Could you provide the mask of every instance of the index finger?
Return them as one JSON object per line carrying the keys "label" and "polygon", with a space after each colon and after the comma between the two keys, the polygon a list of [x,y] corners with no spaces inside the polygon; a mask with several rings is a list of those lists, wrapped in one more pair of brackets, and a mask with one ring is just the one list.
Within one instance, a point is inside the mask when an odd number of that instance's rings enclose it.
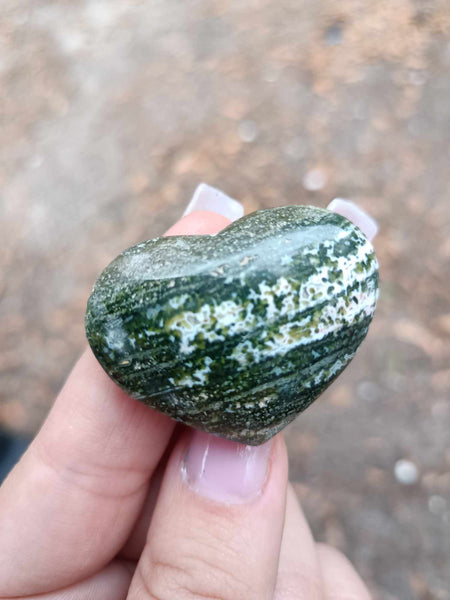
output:
{"label": "index finger", "polygon": [[[42,593],[69,585],[96,572],[110,561],[125,542],[142,506],[151,476],[166,447],[174,426],[173,421],[130,398],[113,383],[98,364],[91,351],[87,350],[74,368],[42,428],[26,453],[0,489],[0,597]],[[211,212],[199,211],[186,216],[168,231],[168,235],[215,233],[227,225],[229,219]]]}

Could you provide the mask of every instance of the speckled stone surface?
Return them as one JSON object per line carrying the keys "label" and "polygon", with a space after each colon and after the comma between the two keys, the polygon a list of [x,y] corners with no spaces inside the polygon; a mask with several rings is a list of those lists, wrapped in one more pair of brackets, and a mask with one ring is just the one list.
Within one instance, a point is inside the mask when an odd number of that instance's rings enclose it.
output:
{"label": "speckled stone surface", "polygon": [[367,332],[377,299],[378,265],[371,244],[359,230],[345,218],[322,209],[304,206],[289,206],[258,211],[237,221],[218,234],[209,236],[181,236],[153,239],[128,249],[109,265],[98,279],[88,303],[86,325],[88,339],[95,354],[106,371],[118,384],[135,398],[186,424],[244,443],[259,444],[273,436],[315,400],[349,363]]}

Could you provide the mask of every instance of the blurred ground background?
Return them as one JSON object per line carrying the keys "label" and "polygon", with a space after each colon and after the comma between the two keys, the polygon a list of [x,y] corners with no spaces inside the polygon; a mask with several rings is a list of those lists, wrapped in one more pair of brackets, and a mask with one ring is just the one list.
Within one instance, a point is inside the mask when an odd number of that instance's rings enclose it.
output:
{"label": "blurred ground background", "polygon": [[309,203],[324,207],[335,196],[351,197],[378,219],[382,230],[375,244],[381,265],[381,298],[369,336],[348,370],[288,431],[292,477],[316,537],[341,547],[352,559],[378,599],[450,599],[450,6],[446,0],[255,0],[240,2],[221,0],[57,0],[2,0],[0,8],[0,155],[1,217],[0,362],[1,384],[0,423],[6,429],[31,435],[42,421],[73,362],[85,344],[83,329],[84,308],[92,284],[103,267],[123,248],[163,232],[180,214],[200,180],[216,186],[243,202],[247,211],[290,203]]}

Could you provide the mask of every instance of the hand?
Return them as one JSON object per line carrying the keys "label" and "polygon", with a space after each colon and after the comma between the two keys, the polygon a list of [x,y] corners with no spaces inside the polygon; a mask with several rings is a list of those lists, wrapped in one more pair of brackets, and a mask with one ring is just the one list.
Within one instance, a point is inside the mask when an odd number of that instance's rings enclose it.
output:
{"label": "hand", "polygon": [[[286,448],[281,434],[261,447],[250,448],[186,429],[174,431],[174,422],[126,396],[106,375],[88,349],[76,365],[37,437],[0,489],[0,598],[37,598],[44,600],[118,600],[128,598],[132,600],[294,600],[369,599],[367,590],[346,558],[331,547],[315,543],[292,488],[288,485]],[[167,234],[200,234],[217,232],[230,222],[224,216],[199,210],[183,218]]]}

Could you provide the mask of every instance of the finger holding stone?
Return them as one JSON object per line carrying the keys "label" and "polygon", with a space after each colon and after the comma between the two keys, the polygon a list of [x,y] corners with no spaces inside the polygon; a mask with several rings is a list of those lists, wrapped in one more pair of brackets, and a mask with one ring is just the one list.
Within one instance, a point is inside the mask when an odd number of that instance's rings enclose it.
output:
{"label": "finger holding stone", "polygon": [[[0,597],[36,594],[70,585],[75,581],[88,577],[106,565],[124,544],[140,512],[148,491],[149,480],[162,455],[174,428],[173,421],[132,399],[116,386],[99,365],[91,351],[87,350],[74,368],[41,430],[27,452],[0,489]],[[193,207],[192,212],[169,230],[167,235],[215,233],[231,222],[227,217],[207,210],[199,211]]]}
{"label": "finger holding stone", "polygon": [[317,544],[317,550],[323,582],[324,590],[323,600],[341,600],[344,598],[354,600],[370,600],[371,596],[367,588],[348,559],[338,550],[326,544]]}
{"label": "finger holding stone", "polygon": [[359,228],[366,236],[370,241],[374,239],[378,231],[378,224],[371,216],[354,202],[341,198],[335,198],[330,203],[327,208],[331,211],[341,215],[346,218]]}
{"label": "finger holding stone", "polygon": [[183,431],[183,427],[180,426],[175,428],[173,434],[164,454],[152,476],[147,495],[139,515],[127,540],[118,555],[121,558],[128,560],[137,562],[144,548],[151,520],[157,501],[167,464],[173,449]]}
{"label": "finger holding stone", "polygon": [[[134,563],[118,560],[114,560],[105,567],[105,568],[91,576],[66,587],[54,590],[43,594],[27,596],[26,600],[125,600],[127,596],[130,583],[133,575],[134,567]],[[20,600],[17,596],[13,597],[6,597],[2,596],[2,600]]]}
{"label": "finger holding stone", "polygon": [[30,595],[69,585],[96,572],[110,561],[124,542],[144,500],[149,479],[170,437],[174,425],[171,420],[132,400],[112,382],[88,349],[74,368],[41,430],[22,459],[4,483],[0,490],[0,596]]}
{"label": "finger holding stone", "polygon": [[175,449],[170,459],[143,553],[130,588],[129,600],[153,600],[157,598],[219,598],[223,600],[273,600],[285,510],[285,496],[287,481],[287,459],[283,440],[280,435],[262,446],[250,447],[199,432],[187,432]]}
{"label": "finger holding stone", "polygon": [[293,487],[289,484],[287,493],[285,518],[274,600],[323,600],[323,594],[322,579],[316,545],[309,527],[298,501]]}

